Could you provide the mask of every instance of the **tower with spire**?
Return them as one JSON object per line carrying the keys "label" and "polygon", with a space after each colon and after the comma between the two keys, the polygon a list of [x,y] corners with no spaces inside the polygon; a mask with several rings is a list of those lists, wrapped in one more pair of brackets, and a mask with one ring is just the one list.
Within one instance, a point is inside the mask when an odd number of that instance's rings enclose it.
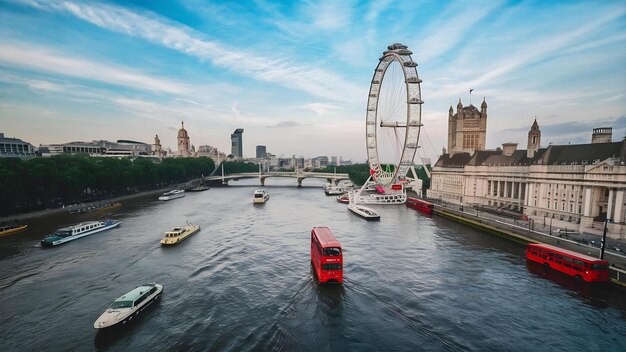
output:
{"label": "tower with spire", "polygon": [[181,121],[181,129],[179,129],[177,138],[178,142],[178,156],[183,157],[189,157],[191,156],[190,147],[190,142],[189,137],[187,132],[184,128],[184,123],[185,122]]}
{"label": "tower with spire", "polygon": [[533,158],[536,152],[539,150],[541,137],[541,132],[538,125],[536,118],[535,118],[534,122],[531,127],[530,131],[528,132],[527,155],[528,158]]}
{"label": "tower with spire", "polygon": [[467,152],[471,154],[478,150],[484,150],[486,143],[487,109],[487,104],[484,97],[480,110],[471,104],[464,108],[460,98],[459,99],[456,115],[451,105],[450,107],[448,121],[448,152],[451,156],[456,153]]}

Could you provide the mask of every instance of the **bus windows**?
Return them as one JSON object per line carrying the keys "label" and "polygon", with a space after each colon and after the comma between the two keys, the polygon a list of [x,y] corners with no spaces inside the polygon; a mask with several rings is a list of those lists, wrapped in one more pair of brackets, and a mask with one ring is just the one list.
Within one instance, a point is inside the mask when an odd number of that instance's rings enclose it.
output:
{"label": "bus windows", "polygon": [[332,248],[324,248],[323,251],[323,255],[326,256],[337,256],[341,255],[341,250],[340,248],[336,248],[330,247]]}
{"label": "bus windows", "polygon": [[331,264],[323,264],[322,269],[323,270],[327,271],[330,270],[341,270],[341,264],[335,263]]}

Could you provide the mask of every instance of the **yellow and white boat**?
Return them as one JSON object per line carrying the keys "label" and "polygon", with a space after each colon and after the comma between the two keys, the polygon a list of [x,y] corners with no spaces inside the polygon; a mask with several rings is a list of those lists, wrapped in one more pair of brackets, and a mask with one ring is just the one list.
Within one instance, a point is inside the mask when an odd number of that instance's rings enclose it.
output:
{"label": "yellow and white boat", "polygon": [[174,245],[179,243],[194,234],[200,230],[200,225],[187,225],[189,226],[175,227],[172,231],[165,232],[165,236],[160,242],[161,245]]}
{"label": "yellow and white boat", "polygon": [[8,226],[0,227],[0,236],[5,236],[9,235],[23,231],[27,229],[28,225],[10,225],[12,226]]}

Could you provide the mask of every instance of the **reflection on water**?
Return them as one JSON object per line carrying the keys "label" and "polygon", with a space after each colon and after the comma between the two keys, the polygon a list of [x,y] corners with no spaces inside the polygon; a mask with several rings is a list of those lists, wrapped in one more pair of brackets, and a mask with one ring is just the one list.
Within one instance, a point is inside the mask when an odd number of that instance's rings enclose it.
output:
{"label": "reflection on water", "polygon": [[[527,265],[521,245],[436,217],[428,217],[402,206],[374,207],[381,216],[380,223],[368,222],[350,213],[344,204],[325,196],[321,187],[295,188],[295,180],[267,180],[270,200],[260,208],[252,205],[252,194],[259,184],[248,181],[250,186],[218,187],[164,203],[154,196],[128,201],[108,214],[60,214],[31,221],[27,233],[0,239],[0,345],[5,350],[140,350],[231,351],[254,350],[295,351],[356,350],[361,351],[412,350],[447,351],[537,350],[537,346],[548,346],[552,350],[626,350],[626,312],[622,291],[609,286],[585,286]],[[159,302],[131,327],[112,333],[96,333],[92,323],[116,297],[144,282],[163,283],[166,293]],[[318,285],[310,265],[310,230],[316,226],[329,226],[344,248],[344,285]],[[122,222],[120,227],[46,250],[37,247],[40,239],[55,229],[79,222],[110,217]],[[175,247],[161,249],[159,242],[164,232],[188,222],[201,225],[201,231]],[[313,186],[314,180],[305,180],[305,186]]]}

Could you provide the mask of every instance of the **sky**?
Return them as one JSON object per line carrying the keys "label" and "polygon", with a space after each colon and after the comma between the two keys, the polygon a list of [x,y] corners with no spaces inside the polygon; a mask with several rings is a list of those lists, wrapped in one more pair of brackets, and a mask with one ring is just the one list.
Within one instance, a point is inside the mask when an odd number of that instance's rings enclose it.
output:
{"label": "sky", "polygon": [[613,141],[620,141],[626,134],[626,1],[420,1],[416,0],[332,1],[116,1],[0,0],[0,130],[5,136],[19,138],[34,145],[80,141],[129,139],[152,144],[157,134],[165,148],[177,149],[176,136],[183,120],[193,146],[210,145],[230,154],[230,134],[237,128],[244,128],[244,157],[254,157],[256,145],[266,145],[269,153],[287,157],[341,156],[354,162],[366,162],[365,113],[371,79],[382,52],[392,43],[403,43],[412,51],[420,78],[423,107],[420,157],[436,159],[446,145],[448,108],[460,102],[480,107],[483,97],[488,105],[487,148],[492,149],[511,141],[526,149],[527,133],[536,117],[542,132],[542,144],[590,143],[593,127],[613,127]]}

